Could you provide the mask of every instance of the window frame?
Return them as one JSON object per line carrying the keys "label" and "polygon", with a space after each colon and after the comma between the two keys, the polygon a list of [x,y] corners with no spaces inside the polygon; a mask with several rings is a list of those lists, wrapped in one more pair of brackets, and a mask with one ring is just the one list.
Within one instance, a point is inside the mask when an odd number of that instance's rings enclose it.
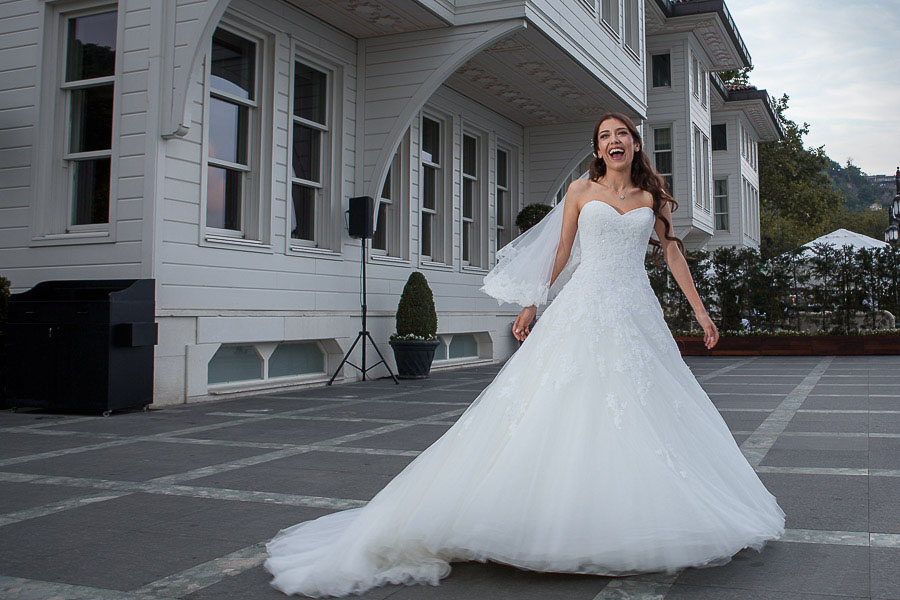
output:
{"label": "window frame", "polygon": [[[454,163],[453,149],[456,132],[454,128],[454,116],[427,105],[419,114],[416,144],[418,188],[417,219],[417,250],[420,266],[450,270],[453,266],[453,207]],[[439,149],[442,154],[439,163],[423,160],[422,140],[425,119],[439,123]],[[425,168],[437,169],[438,174],[435,185],[435,209],[428,209],[424,207]],[[422,252],[424,214],[433,214],[431,228],[431,253],[426,255]]]}
{"label": "window frame", "polygon": [[[653,164],[654,168],[661,177],[669,183],[670,188],[669,193],[674,196],[674,192],[675,156],[675,128],[673,123],[662,123],[660,124],[654,124],[650,126],[653,138]],[[663,153],[669,153],[671,156],[672,173],[663,173],[658,170],[658,162],[657,155]],[[658,149],[657,136],[657,130],[662,130],[667,128],[670,132],[670,148],[666,149]]]}
{"label": "window frame", "polygon": [[[286,254],[294,256],[312,256],[324,258],[342,259],[342,240],[344,228],[343,199],[343,158],[342,151],[343,129],[343,93],[345,82],[345,70],[342,64],[327,57],[310,44],[292,36],[290,46],[288,83],[289,87],[285,125],[287,132],[285,170],[285,222],[283,231]],[[293,210],[293,184],[315,186],[315,182],[292,177],[294,123],[321,131],[320,174],[319,196],[317,200],[314,229],[315,240],[306,240],[291,237],[291,229]],[[326,74],[326,126],[294,115],[294,90],[297,62]]]}
{"label": "window frame", "polygon": [[694,97],[699,100],[700,96],[699,90],[700,68],[700,64],[695,52],[691,49],[690,53],[691,85],[691,90]]}
{"label": "window frame", "polygon": [[[496,253],[501,248],[516,238],[515,221],[519,206],[518,195],[519,165],[519,147],[498,138],[494,152],[495,163],[494,170],[494,208],[493,212],[494,222],[493,259],[496,264]],[[496,162],[501,151],[506,154],[506,172],[507,180],[505,189],[499,185],[499,163]],[[505,191],[507,199],[504,216],[504,222],[501,227],[497,222],[497,206],[499,202],[499,191]]]}
{"label": "window frame", "polygon": [[[717,123],[711,125],[711,147],[713,152],[724,151],[728,150],[728,123]],[[715,131],[723,131],[720,139],[724,142],[724,146],[717,148],[716,143],[717,137]],[[717,128],[723,128],[722,130],[717,130]]]}
{"label": "window frame", "polygon": [[622,16],[619,9],[619,0],[599,0],[598,19],[601,25],[605,27],[611,35],[618,40],[620,36],[620,24],[622,20]]}
{"label": "window frame", "polygon": [[[651,55],[650,66],[650,79],[651,89],[672,89],[672,70],[671,51],[667,51],[665,52],[654,53]],[[656,59],[659,57],[668,57],[668,62],[666,74],[668,83],[657,85],[656,80]]]}
{"label": "window frame", "polygon": [[[714,232],[723,231],[730,232],[730,208],[729,203],[730,191],[729,187],[730,183],[729,177],[715,177],[713,180],[713,200]],[[719,194],[716,186],[720,182],[724,182],[724,194]],[[722,217],[726,227],[719,227],[720,217]],[[720,200],[724,200],[724,210],[720,210]]]}
{"label": "window frame", "polygon": [[639,0],[624,0],[624,14],[622,19],[623,25],[623,36],[622,34],[623,45],[626,50],[637,62],[640,62],[642,37],[641,34],[641,12],[643,3]]}
{"label": "window frame", "polygon": [[385,238],[385,249],[375,247],[375,240],[382,223],[380,216],[381,206],[387,200],[382,194],[386,186],[382,185],[375,206],[376,237],[373,237],[369,256],[372,262],[408,265],[409,253],[409,215],[410,151],[410,131],[408,130],[401,141],[389,168],[391,179],[391,193],[393,197],[389,199],[388,218],[388,226]]}
{"label": "window frame", "polygon": [[[203,96],[200,177],[200,245],[214,247],[271,253],[272,176],[273,94],[273,72],[275,44],[273,32],[251,23],[236,12],[226,12],[216,27],[252,41],[256,44],[255,68],[255,117],[248,117],[247,146],[250,168],[246,170],[242,187],[241,232],[207,226],[208,181],[210,140],[209,140],[211,100],[213,96],[230,99],[238,97],[222,91],[211,92],[211,58],[212,36],[204,58],[202,84]],[[226,162],[213,158],[214,163]]]}
{"label": "window frame", "polygon": [[[121,7],[115,2],[102,2],[81,2],[60,6],[47,3],[43,18],[43,35],[38,62],[39,82],[39,95],[34,148],[35,158],[31,167],[31,188],[34,198],[31,213],[29,246],[105,243],[115,242],[117,238],[117,223],[119,143],[121,112],[121,85],[123,70],[123,44],[125,25]],[[111,138],[111,149],[101,151],[77,153],[83,160],[98,152],[108,153],[110,160],[108,215],[106,223],[76,225],[72,223],[74,169],[69,166],[74,160],[67,161],[71,127],[71,90],[108,84],[113,83]],[[113,75],[77,81],[82,85],[65,82],[67,57],[68,23],[72,19],[106,12],[116,12],[116,45]],[[59,131],[64,131],[64,144],[60,144]]]}
{"label": "window frame", "polygon": [[[459,251],[460,270],[465,271],[475,270],[484,271],[488,267],[489,245],[489,198],[490,154],[489,133],[466,123],[462,129],[460,139],[459,171],[460,175],[459,238]],[[467,138],[474,139],[476,152],[475,163],[476,172],[474,176],[465,173],[465,139]],[[467,218],[464,210],[466,181],[473,181],[474,193],[471,217]],[[466,222],[471,224],[469,259],[464,258],[466,249],[464,246]]]}

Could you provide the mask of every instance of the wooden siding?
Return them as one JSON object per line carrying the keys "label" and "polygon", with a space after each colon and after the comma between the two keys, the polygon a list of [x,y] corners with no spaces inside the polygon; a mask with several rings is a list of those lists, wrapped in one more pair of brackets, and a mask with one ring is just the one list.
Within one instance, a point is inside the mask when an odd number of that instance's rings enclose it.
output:
{"label": "wooden siding", "polygon": [[530,127],[525,129],[526,143],[526,204],[537,203],[551,203],[563,179],[592,151],[591,137],[595,121],[585,121],[578,123]]}
{"label": "wooden siding", "polygon": [[[48,153],[52,145],[65,142],[57,139],[47,146],[38,143],[39,121],[46,110],[46,122],[52,123],[55,109],[57,82],[40,91],[38,79],[43,71],[52,71],[58,56],[42,46],[39,40],[53,40],[57,21],[53,18],[55,6],[35,0],[8,3],[0,21],[0,99],[0,245],[0,269],[11,281],[15,291],[26,289],[41,281],[52,279],[132,278],[149,276],[149,240],[145,237],[144,219],[148,197],[144,179],[148,170],[148,153],[152,157],[156,137],[145,128],[155,120],[149,114],[148,79],[151,67],[153,11],[159,6],[150,0],[124,0],[119,2],[119,12],[114,119],[114,149],[110,205],[111,217],[109,243],[89,243],[72,239],[43,240],[37,248],[32,238],[45,233],[34,229],[35,211],[65,210],[60,204],[68,201],[37,190],[47,190],[41,178],[48,180],[65,176],[62,171],[54,172]],[[31,166],[46,164],[48,172],[36,173]]]}

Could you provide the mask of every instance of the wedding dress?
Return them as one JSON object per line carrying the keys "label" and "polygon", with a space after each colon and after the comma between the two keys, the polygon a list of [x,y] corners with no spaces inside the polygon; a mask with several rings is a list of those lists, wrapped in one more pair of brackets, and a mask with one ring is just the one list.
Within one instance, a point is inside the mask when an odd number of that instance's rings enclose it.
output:
{"label": "wedding dress", "polygon": [[271,585],[286,593],[323,597],[358,593],[386,583],[437,583],[451,572],[450,561],[494,561],[532,570],[617,576],[725,564],[745,546],[760,551],[767,541],[783,536],[785,514],[740,451],[721,416],[682,359],[648,279],[643,260],[655,218],[652,208],[642,207],[623,213],[601,200],[585,204],[578,220],[580,263],[519,349],[451,428],[405,468],[364,507],[337,512],[284,529],[266,546],[270,555],[264,567],[275,576]]}

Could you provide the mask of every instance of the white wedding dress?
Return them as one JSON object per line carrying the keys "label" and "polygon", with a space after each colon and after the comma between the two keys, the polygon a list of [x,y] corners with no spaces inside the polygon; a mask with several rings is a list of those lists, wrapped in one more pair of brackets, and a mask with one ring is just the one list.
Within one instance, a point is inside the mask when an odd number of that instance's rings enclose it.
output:
{"label": "white wedding dress", "polygon": [[586,204],[579,215],[581,263],[525,341],[457,422],[413,461],[364,507],[334,513],[284,529],[269,544],[265,568],[275,576],[271,585],[286,593],[320,597],[353,594],[387,583],[437,583],[451,572],[450,562],[462,560],[495,561],[531,570],[620,576],[629,574],[725,564],[745,546],[761,550],[766,541],[783,536],[785,514],[741,453],[721,416],[683,361],[647,277],[643,261],[655,214],[646,206],[623,213],[597,199]]}

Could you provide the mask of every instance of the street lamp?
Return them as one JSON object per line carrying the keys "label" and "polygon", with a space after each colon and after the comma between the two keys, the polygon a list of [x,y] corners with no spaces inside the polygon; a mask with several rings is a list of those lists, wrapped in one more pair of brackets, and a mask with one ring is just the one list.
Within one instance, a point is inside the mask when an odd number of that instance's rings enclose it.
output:
{"label": "street lamp", "polygon": [[889,208],[889,224],[884,233],[885,241],[891,243],[896,243],[900,237],[900,228],[897,227],[900,222],[900,167],[898,167],[895,176],[896,195],[893,199]]}

